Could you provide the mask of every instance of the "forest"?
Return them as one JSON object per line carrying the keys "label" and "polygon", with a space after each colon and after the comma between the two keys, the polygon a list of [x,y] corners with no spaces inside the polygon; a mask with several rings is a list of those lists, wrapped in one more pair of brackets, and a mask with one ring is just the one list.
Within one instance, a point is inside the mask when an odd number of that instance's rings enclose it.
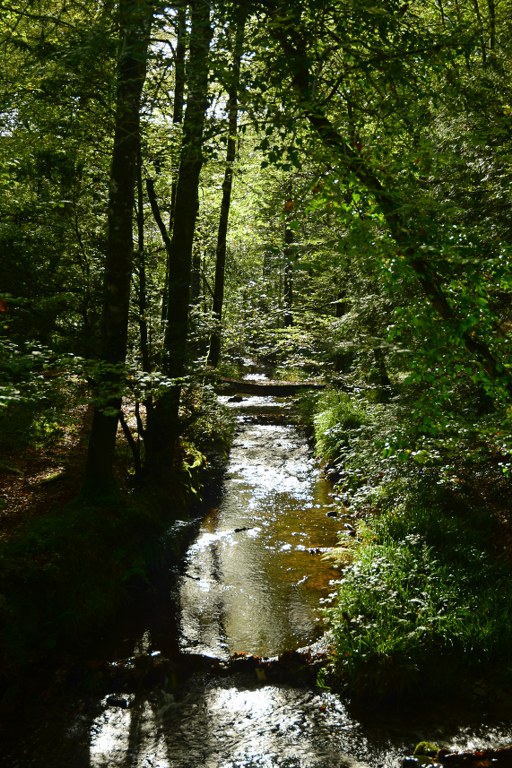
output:
{"label": "forest", "polygon": [[439,691],[464,681],[493,689],[508,683],[512,672],[512,356],[512,20],[509,0],[177,0],[169,4],[149,0],[4,0],[0,20],[0,624],[2,675],[7,680],[111,615],[144,578],[157,536],[177,510],[197,503],[220,479],[234,429],[216,396],[223,379],[239,379],[249,364],[278,381],[304,385],[298,404],[301,421],[354,529],[331,553],[345,574],[327,618],[334,639],[331,660],[321,674],[322,684],[368,696]]}

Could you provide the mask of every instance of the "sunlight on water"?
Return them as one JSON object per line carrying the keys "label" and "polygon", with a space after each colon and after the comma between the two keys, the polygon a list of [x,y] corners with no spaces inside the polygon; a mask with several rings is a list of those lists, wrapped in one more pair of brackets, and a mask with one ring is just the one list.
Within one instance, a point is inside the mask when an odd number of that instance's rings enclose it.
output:
{"label": "sunlight on water", "polygon": [[128,765],[132,768],[170,768],[171,764],[167,756],[168,752],[166,740],[161,727],[161,714],[149,700],[138,701],[131,709],[121,709],[113,707],[107,707],[100,717],[95,720],[91,729],[90,760],[90,768],[124,768]]}
{"label": "sunlight on water", "polygon": [[342,521],[328,515],[333,506],[332,489],[320,473],[300,431],[292,424],[248,422],[243,415],[244,406],[262,398],[247,398],[246,402],[238,403],[242,411],[227,470],[223,498],[219,508],[206,515],[196,540],[189,550],[180,589],[182,649],[225,656],[241,651],[271,656],[290,648],[306,645],[317,638],[319,631],[319,604],[332,589],[332,582],[338,575],[331,564],[322,560],[322,551],[336,544]]}
{"label": "sunlight on water", "polygon": [[[222,659],[239,650],[268,655],[284,647],[308,644],[318,631],[318,604],[333,590],[340,575],[321,559],[345,521],[331,517],[334,505],[329,485],[320,477],[299,432],[267,419],[258,430],[248,404],[241,403],[240,431],[234,449],[222,504],[207,515],[190,550],[180,585],[184,656],[175,654],[174,606],[168,594],[136,622],[136,632],[121,635],[124,655],[107,655],[110,670],[128,670],[124,677],[102,678],[96,663],[91,666],[93,689],[99,684],[104,693],[78,694],[73,686],[66,697],[27,696],[28,711],[17,718],[9,747],[0,751],[0,763],[11,768],[264,768],[398,768],[422,739],[444,744],[450,750],[501,746],[512,742],[509,712],[502,721],[473,707],[467,713],[440,701],[428,711],[394,710],[355,715],[347,700],[322,690],[278,683],[242,662],[242,674],[235,664],[222,671],[187,653],[194,650]],[[131,674],[144,668],[157,674],[145,680]],[[295,471],[300,482],[297,488],[285,480]],[[151,667],[159,658],[169,666]],[[173,525],[172,532],[191,522]],[[264,489],[254,486],[264,478]]]}
{"label": "sunlight on water", "polygon": [[[234,687],[213,689],[207,697],[207,713],[215,723],[225,723],[226,727],[235,729],[237,740],[230,759],[222,764],[227,768],[238,766],[317,766],[323,768],[334,766],[347,768],[365,765],[343,753],[344,731],[352,732],[358,725],[349,719],[343,707],[338,700],[328,694],[293,693],[288,689],[275,686],[267,686],[254,690],[245,690]],[[310,708],[310,715],[305,717],[304,706],[306,700]],[[332,727],[337,729],[329,734]]]}
{"label": "sunlight on water", "polygon": [[117,708],[109,708],[104,711],[93,724],[91,728],[90,759],[92,768],[102,768],[107,765],[113,766],[116,753],[119,759],[118,765],[122,765],[128,748],[131,716],[131,711]]}
{"label": "sunlight on water", "polygon": [[[320,475],[301,436],[293,426],[240,419],[238,435],[233,447],[222,503],[205,517],[195,541],[190,546],[179,590],[180,595],[183,650],[225,659],[237,651],[269,655],[311,642],[319,632],[319,606],[335,588],[339,575],[321,556],[335,542],[344,521],[331,516],[335,506],[329,484]],[[129,709],[109,705],[109,696],[102,701],[103,712],[91,722],[88,768],[397,768],[418,741],[430,738],[458,750],[510,742],[509,726],[450,725],[450,717],[440,711],[430,724],[391,718],[389,723],[372,719],[364,726],[353,718],[341,697],[323,691],[255,681],[243,683],[233,677],[191,675],[184,688],[177,695],[155,687],[143,696],[128,694]],[[150,632],[145,632],[134,651],[151,655],[153,645]],[[236,405],[243,414],[262,398],[249,398]]]}
{"label": "sunlight on water", "polygon": [[[242,688],[227,681],[221,684],[205,685],[196,679],[182,703],[165,704],[165,693],[155,693],[150,701],[145,699],[128,711],[108,710],[94,722],[90,756],[90,768],[207,768],[352,768],[376,765],[365,758],[370,757],[368,741],[359,724],[350,718],[340,700],[330,694],[270,685],[254,688]],[[391,766],[390,762],[384,759],[378,765]],[[375,758],[379,753],[374,751],[371,756]]]}
{"label": "sunlight on water", "polygon": [[183,697],[178,700],[163,691],[155,690],[147,697],[135,700],[128,711],[109,707],[92,723],[88,768],[267,768],[398,768],[404,755],[410,753],[417,741],[427,738],[445,744],[450,750],[497,746],[510,742],[510,730],[506,725],[487,727],[483,724],[451,728],[444,714],[440,713],[438,722],[427,725],[412,721],[382,720],[382,714],[370,724],[363,725],[350,714],[345,703],[335,694],[307,689],[295,689],[283,685],[241,686],[228,678],[224,680],[192,678]]}

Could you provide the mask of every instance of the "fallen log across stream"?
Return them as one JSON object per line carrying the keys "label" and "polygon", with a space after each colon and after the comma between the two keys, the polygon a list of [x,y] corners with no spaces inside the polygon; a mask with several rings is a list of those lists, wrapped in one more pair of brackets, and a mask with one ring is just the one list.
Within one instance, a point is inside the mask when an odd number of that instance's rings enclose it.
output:
{"label": "fallen log across stream", "polygon": [[323,383],[315,382],[284,382],[265,380],[260,382],[244,380],[239,380],[231,378],[220,378],[217,389],[224,394],[231,394],[233,393],[266,396],[283,397],[292,396],[302,391],[309,389],[321,390],[327,386]]}

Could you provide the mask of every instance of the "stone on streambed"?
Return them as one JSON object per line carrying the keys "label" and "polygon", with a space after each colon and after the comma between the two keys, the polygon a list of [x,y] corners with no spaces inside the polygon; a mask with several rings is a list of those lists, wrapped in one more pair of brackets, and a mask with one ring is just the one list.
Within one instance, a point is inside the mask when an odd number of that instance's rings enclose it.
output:
{"label": "stone on streambed", "polygon": [[135,694],[110,694],[106,700],[106,704],[111,707],[116,707],[124,709],[130,708],[133,704],[135,698]]}
{"label": "stone on streambed", "polygon": [[422,741],[416,748],[413,756],[406,757],[401,761],[402,768],[414,768],[414,766],[429,766],[433,768],[447,766],[451,768],[495,768],[512,768],[512,745],[508,745],[494,749],[490,748],[452,752],[445,748],[439,748],[435,745]]}
{"label": "stone on streambed", "polygon": [[255,683],[280,682],[299,687],[315,685],[317,674],[327,655],[327,640],[300,649],[287,651],[277,656],[268,658],[244,653],[237,653],[227,660],[220,659],[199,654],[183,654],[175,659],[166,658],[157,653],[143,655],[120,660],[103,665],[95,670],[96,685],[120,700],[116,704],[112,698],[111,706],[124,707],[121,700],[126,693],[138,692],[156,687],[163,690],[172,691],[179,690],[185,680],[195,673],[213,673],[218,675],[237,674],[247,676]]}

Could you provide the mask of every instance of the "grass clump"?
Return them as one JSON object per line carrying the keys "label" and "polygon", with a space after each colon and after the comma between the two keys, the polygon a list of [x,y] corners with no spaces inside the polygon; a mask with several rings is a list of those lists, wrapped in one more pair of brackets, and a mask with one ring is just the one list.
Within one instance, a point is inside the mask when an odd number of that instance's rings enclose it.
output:
{"label": "grass clump", "polygon": [[313,421],[317,454],[329,464],[335,464],[345,452],[350,445],[351,439],[368,421],[368,417],[366,409],[352,397],[345,393],[332,389],[324,392],[316,405],[316,412]]}
{"label": "grass clump", "polygon": [[353,545],[352,562],[345,570],[335,606],[327,612],[335,644],[334,676],[357,697],[366,699],[397,698],[411,694],[426,696],[501,667],[503,672],[510,667],[512,642],[512,588],[509,565],[492,554],[494,527],[491,519],[466,507],[463,514],[446,490],[437,492],[420,480],[416,484],[409,482],[409,491],[395,487],[396,504],[389,504],[392,487],[380,498],[381,505],[370,519],[360,525],[359,538]]}

